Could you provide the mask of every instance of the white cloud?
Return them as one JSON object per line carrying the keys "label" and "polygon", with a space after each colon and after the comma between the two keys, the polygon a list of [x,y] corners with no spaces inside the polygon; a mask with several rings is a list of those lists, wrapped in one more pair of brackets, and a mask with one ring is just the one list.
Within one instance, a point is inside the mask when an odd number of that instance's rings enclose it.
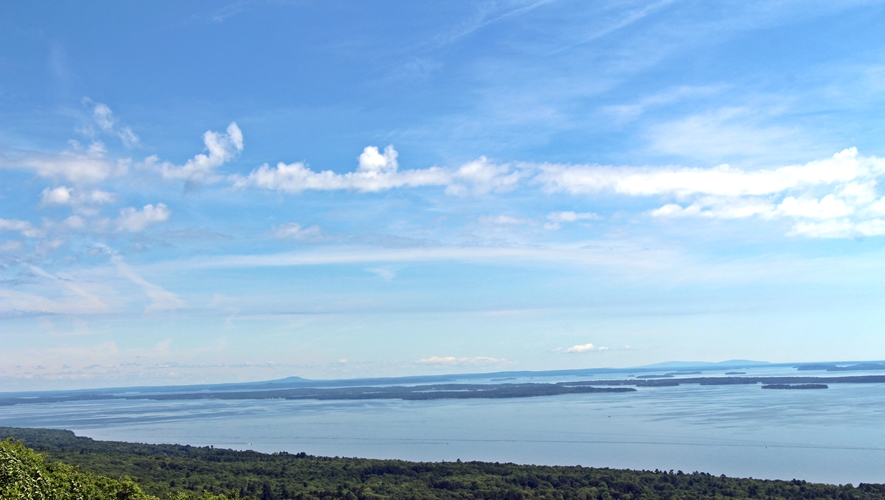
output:
{"label": "white cloud", "polygon": [[851,182],[842,187],[839,191],[839,196],[843,198],[853,199],[858,203],[871,203],[876,199],[877,195],[876,188],[877,182],[873,180],[862,182]]}
{"label": "white cloud", "polygon": [[102,142],[94,142],[84,149],[77,141],[71,141],[71,147],[58,154],[44,154],[40,153],[32,154],[21,160],[8,160],[0,165],[10,168],[33,168],[40,176],[52,178],[64,178],[75,183],[97,183],[112,177],[123,175],[128,171],[129,160],[110,161],[107,157],[107,152]]}
{"label": "white cloud", "polygon": [[[114,115],[109,106],[102,103],[94,103],[93,110],[93,120],[103,132],[115,135],[120,138],[127,148],[132,148],[140,145],[140,139],[129,126],[121,127],[116,127],[118,120]],[[86,105],[93,103],[90,99],[86,98],[82,101]]]}
{"label": "white cloud", "polygon": [[59,225],[66,229],[77,230],[82,229],[86,227],[86,221],[81,217],[77,215],[72,215],[61,222]]}
{"label": "white cloud", "polygon": [[365,269],[369,272],[375,274],[386,281],[392,281],[396,276],[396,270],[389,267],[377,267]]}
{"label": "white cloud", "polygon": [[231,123],[225,133],[208,131],[203,134],[203,142],[209,154],[199,154],[189,160],[182,166],[177,166],[169,162],[160,162],[156,156],[149,157],[144,162],[145,167],[159,170],[163,178],[170,180],[183,180],[191,182],[213,182],[220,179],[216,172],[217,168],[236,157],[244,149],[243,135],[236,123]]}
{"label": "white cloud", "polygon": [[120,210],[120,215],[114,222],[118,231],[139,232],[145,229],[149,224],[166,221],[170,216],[172,212],[163,203],[159,203],[155,206],[151,204],[145,205],[140,211],[132,207],[127,207]]}
{"label": "white cloud", "polygon": [[54,188],[45,188],[41,194],[42,203],[45,205],[94,205],[110,203],[115,200],[114,194],[109,192],[96,189],[90,190],[86,190],[71,188],[64,186],[59,186]]}
{"label": "white cloud", "polygon": [[718,219],[737,219],[758,216],[765,218],[771,218],[778,215],[775,205],[763,199],[750,198],[705,197],[686,207],[677,204],[671,203],[650,211],[651,216],[664,218],[669,217],[673,218],[688,217],[702,217]]}
{"label": "white cloud", "polygon": [[601,220],[600,216],[594,213],[577,213],[573,211],[565,211],[561,212],[553,212],[547,215],[547,219],[553,222],[571,222],[583,220]]}
{"label": "white cloud", "polygon": [[477,194],[484,194],[490,192],[505,192],[515,189],[524,173],[518,170],[512,171],[509,165],[501,165],[492,163],[484,156],[476,160],[464,164],[455,171],[450,182],[447,187],[446,194],[463,195],[470,193]]}
{"label": "white cloud", "polygon": [[808,197],[804,197],[796,198],[791,196],[785,198],[778,206],[778,211],[788,216],[807,218],[824,219],[829,219],[847,216],[852,214],[855,210],[844,201],[836,198],[834,194],[829,194],[819,200]]}
{"label": "white cloud", "polygon": [[419,362],[423,364],[438,365],[479,365],[494,364],[509,363],[506,359],[502,358],[482,357],[463,357],[445,356],[441,357],[437,356],[430,356],[432,357],[420,359]]}
{"label": "white cloud", "polygon": [[631,104],[608,106],[603,109],[622,120],[632,120],[645,113],[647,109],[658,106],[669,104],[687,99],[708,96],[716,93],[723,89],[722,87],[710,86],[699,87],[683,86],[679,86],[644,98],[637,102]]}
{"label": "white cloud", "polygon": [[828,159],[773,169],[747,170],[735,168],[724,165],[710,169],[678,167],[660,168],[588,166],[540,165],[542,172],[535,179],[547,192],[565,192],[573,194],[588,194],[606,191],[635,196],[669,195],[679,197],[702,195],[734,197],[743,196],[761,196],[781,193],[793,189],[848,183],[874,173],[885,173],[885,160],[874,157],[858,157],[855,147],[836,154]]}
{"label": "white cloud", "polygon": [[63,278],[49,273],[38,267],[33,265],[28,265],[29,269],[35,274],[53,281],[72,292],[78,296],[86,300],[89,305],[83,310],[94,312],[103,311],[107,309],[107,305],[98,297],[86,290],[84,286],[78,284],[73,280],[67,277]]}
{"label": "white cloud", "polygon": [[23,246],[21,242],[17,240],[9,240],[4,242],[0,243],[0,252],[7,253],[17,252],[21,250]]}
{"label": "white cloud", "polygon": [[82,193],[78,192],[75,198],[76,203],[89,204],[105,204],[115,202],[115,195],[109,192],[100,190],[92,190]]}
{"label": "white cloud", "polygon": [[66,204],[70,202],[71,198],[71,193],[70,189],[64,186],[60,186],[52,189],[47,188],[43,190],[41,196],[43,204]]}
{"label": "white cloud", "polygon": [[0,289],[0,311],[7,312],[24,312],[58,314],[71,314],[76,315],[105,312],[106,308],[103,304],[99,307],[92,300],[80,298],[68,300],[54,300],[41,295],[9,289]]}
{"label": "white cloud", "polygon": [[39,294],[7,289],[0,289],[0,312],[22,312],[52,314],[70,314],[77,315],[103,313],[109,309],[108,305],[99,297],[89,290],[87,285],[79,282],[71,276],[61,273],[54,275],[34,265],[26,266],[34,275],[47,279],[59,288],[62,292],[61,297],[51,298]]}
{"label": "white cloud", "polygon": [[[746,170],[725,165],[709,169],[677,167],[635,167],[539,165],[540,173],[532,180],[548,192],[565,192],[576,195],[592,194],[607,191],[630,196],[675,198],[675,202],[669,202],[647,213],[655,218],[677,218],[700,217],[725,220],[755,217],[768,220],[782,218],[795,219],[790,235],[813,237],[839,237],[872,236],[881,234],[877,217],[885,214],[885,198],[880,198],[876,190],[877,179],[885,173],[885,159],[861,156],[851,147],[823,160],[771,169]],[[544,227],[557,228],[559,222],[552,221]],[[814,221],[834,221],[824,225]]]}
{"label": "white cloud", "polygon": [[800,222],[795,224],[792,228],[790,234],[818,238],[847,238],[864,237],[885,235],[885,220],[879,218],[857,222],[846,219],[829,220],[818,222]]}
{"label": "white cloud", "polygon": [[166,290],[159,286],[146,280],[125,263],[121,257],[111,248],[101,244],[97,247],[111,256],[111,262],[115,264],[119,274],[142,288],[145,293],[151,300],[151,304],[146,308],[145,312],[180,309],[186,307],[186,303],[175,294]]}
{"label": "white cloud", "polygon": [[525,218],[521,218],[504,215],[499,215],[497,216],[480,216],[478,219],[481,224],[490,225],[506,226],[534,224],[535,221]]}
{"label": "white cloud", "polygon": [[396,172],[398,168],[397,158],[398,154],[391,144],[385,148],[383,155],[379,152],[378,147],[372,146],[366,147],[359,157],[358,171],[363,172],[379,174]]}
{"label": "white cloud", "polygon": [[315,225],[305,228],[296,223],[286,223],[275,227],[272,231],[274,236],[281,239],[310,240],[320,239],[321,235],[321,229],[319,226]]}
{"label": "white cloud", "polygon": [[0,231],[18,232],[27,237],[32,238],[36,238],[41,237],[43,233],[40,229],[36,228],[28,221],[12,219],[6,219],[0,218]]}
{"label": "white cloud", "polygon": [[694,115],[658,124],[650,129],[649,136],[651,150],[673,156],[697,158],[707,161],[715,161],[725,158],[737,158],[769,157],[773,154],[786,153],[799,154],[814,150],[816,145],[809,142],[799,130],[767,123],[768,119],[777,114],[777,104],[772,103],[766,116],[760,116],[756,109],[731,107]]}
{"label": "white cloud", "polygon": [[116,121],[109,107],[104,104],[98,103],[94,106],[93,115],[94,121],[98,124],[101,129],[105,131],[110,131]]}
{"label": "white cloud", "polygon": [[[656,218],[676,218],[699,217],[724,220],[757,217],[764,220],[793,219],[797,224],[789,234],[813,237],[840,234],[878,234],[873,218],[885,215],[885,198],[880,198],[876,189],[878,178],[885,174],[885,159],[859,155],[855,148],[849,148],[822,160],[774,168],[750,169],[722,165],[711,168],[540,164],[497,164],[483,157],[455,168],[433,167],[425,169],[399,170],[397,151],[390,145],[382,152],[370,145],[361,153],[356,171],[339,174],[332,171],[314,171],[302,163],[278,164],[275,169],[265,164],[246,176],[231,176],[235,188],[253,187],[295,193],[307,190],[346,190],[374,192],[396,188],[431,186],[445,187],[445,193],[452,195],[480,194],[513,190],[525,181],[551,194],[562,192],[577,196],[607,192],[623,196],[664,198],[665,203],[647,213]],[[600,219],[592,212],[561,211],[548,214],[545,229],[558,229],[565,223]],[[482,224],[502,226],[534,223],[530,220],[502,215],[479,217]],[[823,230],[807,222],[845,218],[852,225],[850,230]]]}
{"label": "white cloud", "polygon": [[543,226],[547,229],[559,229],[562,223],[589,220],[601,220],[602,217],[594,213],[589,212],[581,213],[577,213],[573,211],[563,211],[559,212],[552,212],[547,215],[548,222]]}
{"label": "white cloud", "polygon": [[597,350],[607,350],[603,347],[598,348],[591,343],[580,345],[575,345],[569,348],[560,351],[560,352],[571,353],[583,353],[592,351]]}
{"label": "white cloud", "polygon": [[339,174],[330,170],[314,171],[301,161],[291,164],[279,163],[273,168],[266,164],[253,171],[247,176],[236,175],[231,177],[235,188],[254,187],[291,193],[297,193],[308,190],[348,190],[364,192],[377,192],[396,188],[437,186],[446,188],[446,193],[455,195],[480,194],[496,191],[505,191],[515,188],[522,174],[507,165],[496,165],[484,157],[453,169],[434,166],[424,169],[400,170],[397,160],[398,154],[392,146],[386,147],[383,154],[374,146],[367,146],[359,157],[359,163],[356,171]]}

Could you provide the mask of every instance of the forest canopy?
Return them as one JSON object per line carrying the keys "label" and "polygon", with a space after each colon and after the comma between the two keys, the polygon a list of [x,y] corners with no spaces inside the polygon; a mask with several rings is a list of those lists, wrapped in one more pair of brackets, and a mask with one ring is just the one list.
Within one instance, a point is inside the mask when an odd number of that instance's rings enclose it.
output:
{"label": "forest canopy", "polygon": [[2,442],[2,472],[0,476],[0,499],[96,499],[135,500],[211,498],[218,500],[233,498],[270,500],[277,499],[609,499],[629,500],[650,499],[721,499],[725,498],[784,499],[885,499],[885,484],[833,485],[810,483],[800,480],[784,481],[725,477],[700,472],[640,471],[580,467],[521,465],[506,463],[466,462],[425,462],[313,456],[302,453],[264,453],[169,444],[157,445],[103,441],[76,436],[70,431],[0,427],[0,438],[12,438]]}

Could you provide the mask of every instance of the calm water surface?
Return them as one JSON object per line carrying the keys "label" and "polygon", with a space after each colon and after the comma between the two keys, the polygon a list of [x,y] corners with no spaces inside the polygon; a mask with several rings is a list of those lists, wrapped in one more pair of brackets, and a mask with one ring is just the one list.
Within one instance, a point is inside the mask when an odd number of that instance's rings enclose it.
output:
{"label": "calm water surface", "polygon": [[570,395],[551,397],[493,400],[377,401],[288,401],[284,400],[206,401],[123,400],[23,405],[0,408],[0,426],[64,428],[95,439],[153,443],[173,443],[255,450],[263,452],[287,451],[332,456],[351,456],[429,461],[471,460],[644,469],[699,471],[745,477],[793,479],[835,483],[885,482],[885,384],[833,384],[826,390],[763,390],[758,386],[684,386],[641,389],[635,393]]}

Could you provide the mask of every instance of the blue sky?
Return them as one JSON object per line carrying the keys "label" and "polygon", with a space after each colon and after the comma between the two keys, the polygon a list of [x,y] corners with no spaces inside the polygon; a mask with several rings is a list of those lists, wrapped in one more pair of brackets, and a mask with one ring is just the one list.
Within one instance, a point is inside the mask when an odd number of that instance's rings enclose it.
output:
{"label": "blue sky", "polygon": [[885,144],[885,5],[881,2],[694,2],[674,1],[400,2],[24,2],[0,6],[0,382],[7,390],[269,379],[293,375],[317,378],[637,365],[672,360],[754,359],[772,361],[885,359],[885,188]]}

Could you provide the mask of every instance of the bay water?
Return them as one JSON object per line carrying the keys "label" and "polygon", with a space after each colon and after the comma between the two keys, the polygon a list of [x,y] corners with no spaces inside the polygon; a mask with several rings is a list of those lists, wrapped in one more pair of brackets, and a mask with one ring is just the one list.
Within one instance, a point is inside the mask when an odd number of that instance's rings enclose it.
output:
{"label": "bay water", "polygon": [[396,400],[340,401],[285,400],[172,400],[128,399],[31,404],[0,407],[0,425],[67,429],[95,439],[150,443],[174,443],[269,452],[305,452],[313,455],[400,459],[416,461],[466,460],[639,469],[697,471],[740,477],[805,480],[840,484],[885,483],[885,384],[832,384],[827,390],[763,390],[757,385],[646,387],[630,393],[596,393],[530,398],[410,401]]}

